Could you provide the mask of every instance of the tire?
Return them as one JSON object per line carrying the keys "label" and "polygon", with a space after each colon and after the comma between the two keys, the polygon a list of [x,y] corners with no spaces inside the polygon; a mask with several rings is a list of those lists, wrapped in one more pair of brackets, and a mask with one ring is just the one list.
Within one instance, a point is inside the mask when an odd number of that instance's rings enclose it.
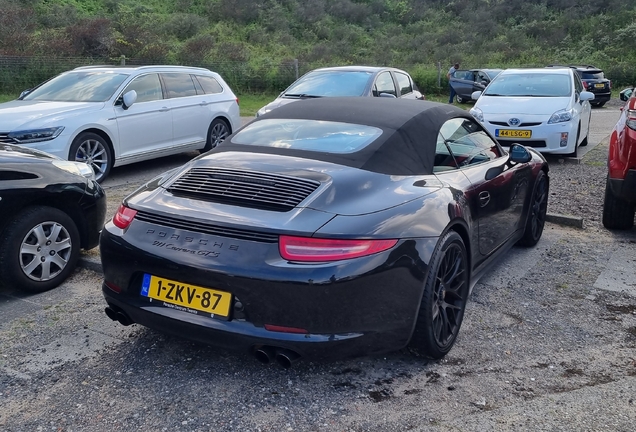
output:
{"label": "tire", "polygon": [[201,152],[206,152],[213,149],[220,143],[226,139],[231,133],[230,127],[226,121],[218,118],[213,120],[209,127],[207,141],[205,146]]}
{"label": "tire", "polygon": [[409,344],[409,348],[419,355],[433,359],[443,358],[450,350],[454,344],[462,322],[469,291],[468,273],[469,269],[466,248],[460,235],[453,231],[448,231],[439,241],[432,256],[424,285],[424,290],[417,318],[413,335]]}
{"label": "tire", "polygon": [[597,108],[603,107],[605,105],[606,101],[602,101],[600,102],[590,102],[590,105]]}
{"label": "tire", "polygon": [[548,181],[544,171],[540,171],[537,176],[529,207],[523,237],[516,243],[521,246],[531,247],[536,245],[540,239],[543,231],[546,219],[548,195],[549,194]]}
{"label": "tire", "polygon": [[7,226],[0,238],[0,280],[7,284],[14,285],[24,290],[34,292],[42,292],[54,288],[64,281],[75,268],[79,256],[80,246],[80,237],[78,229],[72,219],[65,213],[55,208],[44,206],[34,206],[26,209],[17,214]]}
{"label": "tire", "polygon": [[110,146],[102,136],[89,132],[83,132],[76,137],[71,146],[69,156],[69,160],[87,163],[94,171],[96,181],[100,183],[108,176],[113,165],[114,159],[112,150]]}
{"label": "tire", "polygon": [[458,95],[456,95],[456,100],[459,104],[463,104],[467,103],[467,100],[464,98]]}
{"label": "tire", "polygon": [[620,199],[613,194],[610,187],[609,178],[607,178],[603,208],[603,216],[602,221],[605,228],[613,230],[627,230],[632,228],[634,224],[635,210],[635,205],[625,200]]}

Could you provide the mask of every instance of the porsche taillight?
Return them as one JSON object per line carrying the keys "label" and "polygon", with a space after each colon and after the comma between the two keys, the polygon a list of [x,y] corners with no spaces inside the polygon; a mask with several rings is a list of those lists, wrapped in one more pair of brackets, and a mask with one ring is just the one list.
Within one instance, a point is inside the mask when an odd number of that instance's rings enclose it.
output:
{"label": "porsche taillight", "polygon": [[124,229],[128,227],[131,223],[137,213],[137,211],[127,207],[122,204],[118,208],[117,212],[113,218],[113,224],[119,228]]}
{"label": "porsche taillight", "polygon": [[333,239],[285,236],[280,236],[279,241],[279,250],[282,257],[286,260],[300,262],[321,262],[342,260],[356,258],[370,255],[387,250],[395,246],[398,240],[394,239]]}

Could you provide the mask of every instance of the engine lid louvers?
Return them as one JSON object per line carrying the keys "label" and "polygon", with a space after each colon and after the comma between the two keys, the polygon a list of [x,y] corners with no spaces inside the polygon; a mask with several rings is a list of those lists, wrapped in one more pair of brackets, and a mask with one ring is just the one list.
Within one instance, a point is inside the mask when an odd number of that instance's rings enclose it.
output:
{"label": "engine lid louvers", "polygon": [[276,211],[289,211],[298,205],[320,186],[320,182],[314,180],[269,173],[216,168],[205,168],[197,167],[187,172],[174,182],[167,190],[176,196],[186,197],[206,201],[252,208]]}

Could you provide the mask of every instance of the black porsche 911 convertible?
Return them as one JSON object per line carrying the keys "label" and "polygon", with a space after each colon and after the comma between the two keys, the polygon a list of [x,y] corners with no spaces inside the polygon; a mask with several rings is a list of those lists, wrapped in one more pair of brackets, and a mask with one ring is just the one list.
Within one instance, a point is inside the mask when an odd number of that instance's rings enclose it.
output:
{"label": "black porsche 911 convertible", "polygon": [[288,367],[297,357],[320,358],[354,356],[390,351],[409,346],[426,357],[442,358],[456,341],[470,290],[487,267],[516,243],[533,247],[540,239],[545,221],[548,193],[548,164],[538,152],[513,143],[507,152],[467,112],[447,104],[379,98],[323,98],[286,105],[256,119],[213,150],[153,180],[126,198],[112,221],[103,229],[100,244],[105,279],[103,285],[107,315],[125,325],[135,323],[209,344],[251,350],[263,363],[274,359]]}

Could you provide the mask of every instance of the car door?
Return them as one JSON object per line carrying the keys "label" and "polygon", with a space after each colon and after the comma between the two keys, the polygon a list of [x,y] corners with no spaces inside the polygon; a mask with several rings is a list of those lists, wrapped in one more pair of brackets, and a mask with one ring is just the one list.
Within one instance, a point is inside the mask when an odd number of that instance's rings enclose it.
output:
{"label": "car door", "polygon": [[445,123],[440,132],[443,136],[460,170],[470,182],[466,195],[473,219],[478,224],[478,242],[480,254],[485,257],[492,253],[522,227],[523,208],[528,190],[531,173],[529,164],[509,164],[509,157],[494,139],[492,139],[476,121],[464,118],[455,118]]}
{"label": "car door", "polygon": [[398,97],[406,99],[416,99],[413,83],[409,75],[394,70],[394,75],[396,80],[398,92]]}
{"label": "car door", "polygon": [[172,142],[173,131],[172,126],[173,122],[169,102],[163,98],[163,93],[158,73],[148,73],[136,77],[126,86],[121,95],[133,90],[137,93],[137,101],[125,110],[119,101],[114,108],[119,136],[119,155],[118,159],[137,158],[147,159],[152,157],[153,152],[157,149],[169,146]]}
{"label": "car door", "polygon": [[475,82],[475,71],[467,70],[459,70],[455,72],[455,76],[450,78],[450,82],[452,86],[458,95],[465,100],[470,100],[473,91],[473,87]]}
{"label": "car door", "polygon": [[382,95],[391,95],[398,98],[398,95],[392,75],[389,71],[385,71],[378,74],[372,87],[372,95],[376,97],[380,97]]}
{"label": "car door", "polygon": [[204,148],[207,137],[207,131],[211,121],[210,104],[212,96],[206,94],[202,91],[197,93],[197,87],[200,87],[189,73],[160,73],[172,111],[173,123],[173,146],[174,152],[198,149]]}

